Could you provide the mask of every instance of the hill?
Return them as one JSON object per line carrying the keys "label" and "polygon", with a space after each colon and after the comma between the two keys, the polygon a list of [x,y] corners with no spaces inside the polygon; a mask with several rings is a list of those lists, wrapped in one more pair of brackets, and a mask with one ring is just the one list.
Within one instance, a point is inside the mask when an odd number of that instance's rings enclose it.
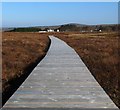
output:
{"label": "hill", "polygon": [[112,24],[104,25],[106,24],[96,25],[88,25],[82,24],[72,23],[68,23],[70,24],[66,24],[54,26],[42,26],[28,27],[11,28],[9,29],[10,28],[4,29],[3,27],[3,31],[14,32],[34,32],[43,31],[49,29],[56,30],[58,29],[62,32],[70,32],[74,31],[81,32],[100,32],[98,31],[102,32],[100,31],[106,32],[117,31],[118,29],[118,25],[116,24]]}
{"label": "hill", "polygon": [[97,32],[95,31],[101,31],[99,30],[104,31],[109,31],[107,32],[112,31],[117,31],[118,29],[118,25],[117,24],[109,25],[88,25],[74,24],[68,24],[64,25],[61,25],[60,29],[59,27],[60,31],[65,31],[69,32],[70,31],[74,31],[87,32],[95,32],[93,31]]}

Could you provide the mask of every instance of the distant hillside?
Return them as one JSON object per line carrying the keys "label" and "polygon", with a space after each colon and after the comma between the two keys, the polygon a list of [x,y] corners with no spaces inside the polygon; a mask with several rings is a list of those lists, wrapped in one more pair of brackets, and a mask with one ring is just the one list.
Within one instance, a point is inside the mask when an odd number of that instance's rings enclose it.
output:
{"label": "distant hillside", "polygon": [[45,31],[43,30],[47,31],[45,30],[50,29],[54,30],[59,28],[61,26],[36,26],[34,27],[22,27],[9,29],[4,29],[4,31],[13,32],[34,32]]}
{"label": "distant hillside", "polygon": [[8,31],[11,32],[37,32],[42,30],[39,28],[33,27],[29,27],[27,28],[13,28],[15,29]]}
{"label": "distant hillside", "polygon": [[11,28],[5,29],[4,30],[4,31],[15,32],[31,32],[46,31],[48,29],[56,30],[58,29],[62,32],[69,32],[73,31],[82,32],[92,32],[101,31],[99,30],[103,31],[107,31],[107,32],[112,31],[116,31],[118,30],[118,26],[119,25],[115,24],[110,25],[112,24],[108,25],[86,25],[82,24],[70,23],[71,24],[67,24],[55,26],[42,26],[28,27],[17,28],[9,29]]}
{"label": "distant hillside", "polygon": [[10,31],[14,29],[15,28],[4,28],[0,29],[2,31]]}
{"label": "distant hillside", "polygon": [[64,25],[60,25],[62,26],[58,29],[61,31],[79,31],[83,32],[88,31],[100,31],[98,30],[105,31],[117,31],[118,29],[118,25],[114,24],[116,25],[88,25],[74,24],[68,24]]}
{"label": "distant hillside", "polygon": [[36,26],[36,28],[40,28],[41,30],[45,30],[46,28],[53,29],[53,30],[58,28],[62,25],[57,25],[59,26]]}
{"label": "distant hillside", "polygon": [[72,24],[64,24],[66,25],[61,25],[59,28],[60,31],[80,31],[80,25]]}

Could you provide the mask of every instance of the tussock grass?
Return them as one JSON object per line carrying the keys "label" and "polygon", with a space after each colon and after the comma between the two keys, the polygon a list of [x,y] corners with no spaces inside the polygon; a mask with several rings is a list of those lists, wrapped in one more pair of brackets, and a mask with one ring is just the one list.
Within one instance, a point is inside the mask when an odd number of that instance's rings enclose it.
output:
{"label": "tussock grass", "polygon": [[85,34],[79,33],[75,33],[69,32],[71,33],[64,33],[54,34],[58,37],[66,42],[72,47],[73,47],[82,59],[98,82],[103,87],[107,94],[108,94],[118,107],[120,107],[120,71],[119,73],[120,67],[120,48],[119,44],[120,40],[118,36],[118,33],[113,32],[105,33],[83,33]]}
{"label": "tussock grass", "polygon": [[50,41],[47,35],[37,33],[33,33],[21,32],[23,33],[17,32],[3,32],[2,35],[2,87],[3,101],[3,105],[6,101],[13,93],[25,79],[36,65],[45,55],[50,43]]}

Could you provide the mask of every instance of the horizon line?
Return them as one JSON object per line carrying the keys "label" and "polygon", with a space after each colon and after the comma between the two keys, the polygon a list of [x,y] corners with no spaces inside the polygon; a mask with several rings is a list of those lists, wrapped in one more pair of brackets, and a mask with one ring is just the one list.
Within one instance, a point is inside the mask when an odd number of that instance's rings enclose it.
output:
{"label": "horizon line", "polygon": [[99,24],[87,24],[73,23],[64,23],[62,24],[49,25],[37,25],[25,26],[2,26],[2,28],[22,28],[35,27],[45,27],[43,26],[47,27],[48,26],[48,27],[53,26],[59,26],[63,25],[72,24],[84,25],[89,26],[102,25],[119,25],[120,23],[115,24],[117,23],[113,23]]}

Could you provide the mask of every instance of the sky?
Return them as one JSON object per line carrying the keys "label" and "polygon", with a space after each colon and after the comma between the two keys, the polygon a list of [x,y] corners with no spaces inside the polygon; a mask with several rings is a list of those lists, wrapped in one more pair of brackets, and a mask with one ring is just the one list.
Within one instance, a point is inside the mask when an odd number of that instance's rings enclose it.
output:
{"label": "sky", "polygon": [[58,25],[70,23],[75,23],[92,25],[97,24],[117,24],[118,22],[118,3],[116,2],[3,2],[2,5],[2,27],[19,27],[38,26],[43,26]]}

